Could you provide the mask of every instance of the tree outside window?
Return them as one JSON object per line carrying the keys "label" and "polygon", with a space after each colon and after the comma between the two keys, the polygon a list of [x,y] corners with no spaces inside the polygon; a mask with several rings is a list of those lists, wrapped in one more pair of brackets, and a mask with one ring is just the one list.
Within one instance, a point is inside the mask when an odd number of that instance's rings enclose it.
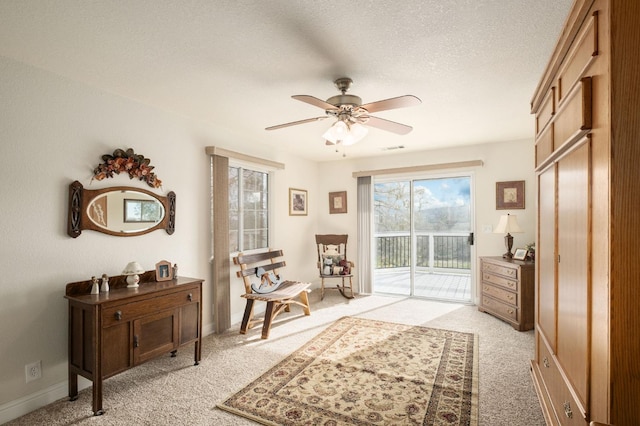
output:
{"label": "tree outside window", "polygon": [[264,248],[268,248],[269,232],[269,196],[268,173],[237,167],[229,167],[229,247],[231,252],[237,252]]}

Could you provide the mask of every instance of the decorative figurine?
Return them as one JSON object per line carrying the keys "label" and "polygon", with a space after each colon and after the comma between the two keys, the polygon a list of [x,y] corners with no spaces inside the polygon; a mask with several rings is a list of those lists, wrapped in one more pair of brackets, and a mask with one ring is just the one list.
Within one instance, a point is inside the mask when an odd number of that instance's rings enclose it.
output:
{"label": "decorative figurine", "polygon": [[179,265],[175,264],[173,266],[173,278],[175,281],[178,277],[178,266]]}
{"label": "decorative figurine", "polygon": [[104,274],[103,273],[102,278],[101,292],[109,292],[109,279],[107,275],[108,274]]}
{"label": "decorative figurine", "polygon": [[98,279],[94,276],[93,275],[91,279],[92,283],[91,294],[99,294],[99,286]]}

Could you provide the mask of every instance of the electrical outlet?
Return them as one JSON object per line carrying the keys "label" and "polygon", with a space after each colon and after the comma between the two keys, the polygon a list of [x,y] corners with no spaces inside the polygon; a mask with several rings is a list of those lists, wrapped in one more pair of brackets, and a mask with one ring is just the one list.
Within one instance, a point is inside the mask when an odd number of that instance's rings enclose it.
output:
{"label": "electrical outlet", "polygon": [[26,383],[28,383],[34,380],[40,379],[42,375],[41,361],[37,361],[30,364],[25,365],[25,369]]}

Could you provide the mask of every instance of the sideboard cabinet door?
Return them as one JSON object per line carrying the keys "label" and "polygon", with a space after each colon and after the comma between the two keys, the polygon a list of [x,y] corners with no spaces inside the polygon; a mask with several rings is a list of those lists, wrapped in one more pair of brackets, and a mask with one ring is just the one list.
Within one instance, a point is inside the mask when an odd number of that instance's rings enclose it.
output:
{"label": "sideboard cabinet door", "polygon": [[133,322],[134,335],[133,336],[133,342],[134,364],[137,365],[162,354],[170,352],[178,347],[178,321],[179,309],[174,309],[161,312],[138,319]]}

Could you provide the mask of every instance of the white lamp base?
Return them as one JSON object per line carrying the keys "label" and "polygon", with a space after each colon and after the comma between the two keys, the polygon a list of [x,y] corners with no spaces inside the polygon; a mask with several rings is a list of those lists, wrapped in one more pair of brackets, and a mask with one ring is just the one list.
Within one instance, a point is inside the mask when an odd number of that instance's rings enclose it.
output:
{"label": "white lamp base", "polygon": [[127,288],[135,288],[139,287],[139,283],[138,285],[140,279],[138,275],[136,274],[134,275],[128,275],[126,279],[126,281],[128,284]]}

